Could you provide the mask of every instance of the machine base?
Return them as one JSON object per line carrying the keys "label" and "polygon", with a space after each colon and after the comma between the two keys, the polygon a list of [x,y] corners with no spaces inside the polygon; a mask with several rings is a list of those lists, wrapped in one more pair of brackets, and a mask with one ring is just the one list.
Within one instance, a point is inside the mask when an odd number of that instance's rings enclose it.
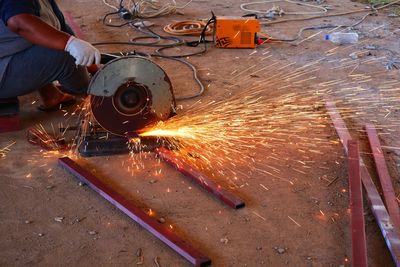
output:
{"label": "machine base", "polygon": [[86,157],[101,156],[105,156],[121,154],[126,154],[130,152],[128,144],[129,140],[128,138],[122,137],[113,136],[106,139],[100,139],[93,136],[86,136],[83,141],[79,147],[78,150],[81,156]]}
{"label": "machine base", "polygon": [[154,151],[155,149],[163,146],[172,148],[171,145],[161,143],[155,138],[134,138],[138,141],[136,144],[127,137],[114,136],[114,135],[106,137],[105,135],[91,135],[85,137],[78,149],[80,155],[84,157],[107,156],[132,153],[149,152]]}

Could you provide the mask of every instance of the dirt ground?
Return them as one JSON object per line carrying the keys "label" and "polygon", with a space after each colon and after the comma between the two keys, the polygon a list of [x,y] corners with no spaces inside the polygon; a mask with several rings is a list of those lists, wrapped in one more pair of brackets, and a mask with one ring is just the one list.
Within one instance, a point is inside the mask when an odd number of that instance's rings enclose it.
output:
{"label": "dirt ground", "polygon": [[[238,210],[228,208],[166,164],[154,160],[151,152],[143,162],[145,168],[132,173],[120,164],[129,160],[127,155],[81,159],[79,161],[145,210],[151,209],[157,218],[162,218],[180,235],[211,258],[214,266],[351,266],[351,247],[347,169],[345,155],[334,130],[326,121],[326,127],[318,129],[303,129],[302,136],[331,141],[329,146],[320,146],[319,154],[304,151],[308,157],[307,168],[298,172],[286,165],[280,169],[280,176],[291,180],[291,184],[268,174],[254,173],[239,178],[239,186],[229,188],[246,202],[246,207]],[[0,158],[0,266],[157,266],[154,259],[158,257],[160,266],[191,266],[188,262],[146,231],[88,187],[79,185],[76,179],[57,166],[58,153],[46,153],[26,142],[26,129],[40,123],[46,127],[65,121],[64,111],[47,114],[37,111],[38,97],[34,94],[22,98],[21,114],[23,123],[23,131],[0,135],[0,148],[17,141],[5,158]],[[324,82],[340,79],[344,82],[331,86],[330,94],[341,108],[348,108],[352,116],[344,116],[352,133],[364,140],[362,125],[371,121],[384,126],[380,129],[383,145],[399,148],[398,99],[395,95],[388,104],[380,103],[372,109],[359,99],[377,99],[373,89],[391,82],[395,89],[400,76],[398,69],[387,70],[384,65],[393,56],[388,50],[400,53],[399,34],[400,18],[387,16],[400,8],[395,6],[368,18],[355,28],[361,39],[359,44],[339,47],[323,40],[325,31],[295,46],[287,43],[268,43],[254,50],[219,50],[211,47],[205,55],[187,58],[198,68],[200,77],[207,87],[201,101],[224,101],[228,96],[243,93],[253,84],[263,82],[245,70],[254,65],[263,66],[277,62],[282,65],[291,64],[293,69],[318,61],[317,67],[303,88],[290,87],[286,90],[264,84],[265,95],[275,95],[319,90]],[[110,28],[102,25],[102,16],[112,10],[100,1],[78,0],[58,0],[62,11],[70,11],[89,42],[124,41],[141,34],[126,28]],[[240,9],[241,0],[217,1],[196,0],[184,9],[184,14],[151,19],[156,25],[154,29],[159,33],[163,25],[176,20],[208,18],[211,10],[218,15],[245,15]],[[370,210],[366,207],[365,212],[369,266],[392,266],[393,262]],[[301,27],[324,24],[350,25],[360,20],[365,13],[297,22],[290,22],[263,27],[263,31],[280,38],[288,38],[295,35]],[[191,94],[196,86],[187,68],[175,62],[157,60],[171,78],[177,95]],[[396,191],[400,194],[399,179],[400,155],[396,149],[385,150]],[[330,7],[330,13],[364,8],[365,4],[341,0],[327,0],[324,4]],[[356,99],[349,99],[345,82],[351,79],[361,87],[372,89]],[[363,50],[368,45],[379,45],[384,50],[373,50],[364,58],[356,59],[356,67],[342,67],[353,61],[348,54]],[[293,161],[305,158],[291,145],[278,147],[282,157]],[[121,46],[101,46],[101,52],[113,52],[137,50],[151,52],[152,48]],[[253,152],[255,160],[266,165],[273,164],[262,150]],[[231,78],[234,71],[243,71],[240,82]],[[138,249],[142,250],[144,261],[140,265],[136,254]],[[228,188],[229,184],[224,177],[216,177],[217,181]],[[193,104],[197,99],[178,103],[185,108]],[[357,81],[357,77],[350,74],[368,75],[368,79]],[[185,48],[178,48],[169,53],[180,53],[190,51]],[[272,84],[276,85],[286,73],[282,71]],[[320,30],[303,33],[307,38]],[[365,149],[362,156],[369,157],[369,151]],[[248,166],[237,166],[244,169]],[[376,175],[371,168],[375,180]]]}

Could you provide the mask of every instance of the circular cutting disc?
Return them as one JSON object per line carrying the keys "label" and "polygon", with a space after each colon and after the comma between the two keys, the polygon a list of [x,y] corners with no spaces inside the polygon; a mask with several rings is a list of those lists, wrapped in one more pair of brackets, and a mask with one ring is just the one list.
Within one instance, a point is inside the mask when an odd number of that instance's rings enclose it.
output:
{"label": "circular cutting disc", "polygon": [[157,64],[146,58],[133,56],[118,58],[104,65],[102,69],[95,74],[89,86],[88,92],[91,96],[90,102],[93,115],[97,122],[106,130],[117,135],[126,135],[130,133],[136,132],[156,122],[168,119],[175,109],[175,101],[170,80],[164,71]]}

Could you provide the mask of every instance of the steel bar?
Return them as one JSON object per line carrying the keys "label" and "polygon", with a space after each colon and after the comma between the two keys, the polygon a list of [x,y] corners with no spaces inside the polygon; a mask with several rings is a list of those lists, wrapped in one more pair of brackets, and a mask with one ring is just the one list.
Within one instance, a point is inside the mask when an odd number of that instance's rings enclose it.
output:
{"label": "steel bar", "polygon": [[362,184],[361,180],[360,165],[360,159],[358,142],[353,140],[348,140],[348,163],[349,181],[350,203],[351,230],[352,244],[352,266],[361,267],[367,267],[367,253],[366,242],[365,227],[363,203]]}
{"label": "steel bar", "polygon": [[175,251],[186,259],[195,266],[205,266],[211,263],[211,260],[175,234],[171,229],[160,223],[154,218],[148,215],[129,200],[115,191],[110,186],[99,179],[94,175],[80,166],[74,161],[67,157],[59,158],[59,164],[78,179],[90,187],[140,225]]}
{"label": "steel bar", "polygon": [[0,134],[2,133],[18,131],[21,130],[21,124],[20,117],[18,114],[16,115],[0,116]]}
{"label": "steel bar", "polygon": [[203,174],[195,168],[186,163],[172,152],[165,148],[157,148],[155,151],[158,156],[166,162],[176,168],[180,172],[186,176],[192,179],[192,180],[217,197],[223,202],[234,209],[238,209],[244,207],[245,205],[244,201],[239,198],[229,191],[223,188],[208,177]]}
{"label": "steel bar", "polygon": [[[362,182],[367,193],[368,200],[372,211],[391,254],[395,264],[400,267],[400,241],[399,236],[393,225],[389,215],[367,169],[362,159],[360,159],[361,171],[361,176]],[[330,116],[339,137],[344,147],[346,154],[348,151],[347,144],[351,137],[345,123],[338,112],[334,103],[330,101],[326,102],[326,110]]]}
{"label": "steel bar", "polygon": [[76,36],[77,37],[80,39],[85,40],[86,38],[85,34],[82,31],[79,25],[78,25],[73,17],[72,13],[68,11],[64,11],[66,12],[63,12],[65,19],[68,25],[69,25]]}
{"label": "steel bar", "polygon": [[388,170],[382,149],[377,132],[375,128],[372,124],[366,124],[366,130],[373,155],[380,182],[383,192],[384,199],[391,219],[397,230],[400,230],[400,210],[396,198],[393,186],[391,177]]}

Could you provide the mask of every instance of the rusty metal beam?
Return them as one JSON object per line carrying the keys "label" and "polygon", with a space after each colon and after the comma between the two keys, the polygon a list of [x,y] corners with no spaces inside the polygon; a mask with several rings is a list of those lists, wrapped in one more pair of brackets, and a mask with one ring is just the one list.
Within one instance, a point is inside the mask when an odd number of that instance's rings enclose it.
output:
{"label": "rusty metal beam", "polygon": [[182,256],[195,266],[205,266],[210,264],[211,260],[174,233],[173,233],[171,229],[160,223],[154,218],[148,215],[129,200],[115,191],[110,186],[99,179],[94,175],[80,166],[74,161],[67,157],[59,158],[59,164],[66,170],[78,179],[86,184],[103,197],[156,237],[167,245],[176,252]]}
{"label": "rusty metal beam", "polygon": [[[391,254],[394,262],[396,266],[400,266],[400,239],[398,234],[394,227],[389,215],[379,194],[366,167],[361,158],[360,162],[361,166],[361,176],[362,182],[367,193],[367,197],[372,211]],[[347,144],[351,137],[345,123],[338,112],[335,103],[329,101],[325,105],[328,113],[330,116],[334,126],[347,154],[348,151]]]}
{"label": "rusty metal beam", "polygon": [[350,203],[351,230],[352,244],[352,266],[363,267],[368,267],[367,258],[366,238],[365,231],[364,211],[363,204],[363,199],[361,178],[360,167],[360,162],[359,147],[358,142],[353,140],[348,140],[348,163],[349,181]]}
{"label": "rusty metal beam", "polygon": [[76,22],[71,12],[69,11],[64,11],[63,14],[67,23],[78,38],[85,40],[86,38],[85,34],[82,31],[80,27]]}
{"label": "rusty metal beam", "polygon": [[157,148],[155,151],[158,156],[166,162],[176,168],[180,172],[191,179],[193,181],[198,184],[211,193],[217,197],[223,202],[234,209],[238,209],[244,207],[245,205],[244,201],[239,198],[229,191],[223,188],[211,179],[203,174],[195,168],[191,166],[178,157],[171,151],[165,148]]}
{"label": "rusty metal beam", "polygon": [[400,210],[398,205],[393,187],[392,180],[389,173],[384,156],[377,132],[375,128],[372,124],[366,124],[366,130],[373,155],[380,182],[382,188],[385,201],[389,214],[397,230],[400,230]]}
{"label": "rusty metal beam", "polygon": [[14,115],[0,116],[0,134],[2,133],[18,131],[21,130],[21,125],[20,116],[18,114]]}

